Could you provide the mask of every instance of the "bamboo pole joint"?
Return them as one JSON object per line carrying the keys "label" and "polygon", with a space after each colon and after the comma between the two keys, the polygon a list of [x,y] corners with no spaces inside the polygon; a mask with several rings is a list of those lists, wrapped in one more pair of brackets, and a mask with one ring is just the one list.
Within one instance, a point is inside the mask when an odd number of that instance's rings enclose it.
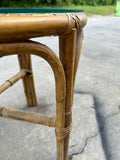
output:
{"label": "bamboo pole joint", "polygon": [[7,80],[6,81],[4,84],[0,85],[0,94],[13,85],[19,80],[27,75],[33,73],[29,70],[23,69],[21,71],[16,74],[16,75],[11,78]]}

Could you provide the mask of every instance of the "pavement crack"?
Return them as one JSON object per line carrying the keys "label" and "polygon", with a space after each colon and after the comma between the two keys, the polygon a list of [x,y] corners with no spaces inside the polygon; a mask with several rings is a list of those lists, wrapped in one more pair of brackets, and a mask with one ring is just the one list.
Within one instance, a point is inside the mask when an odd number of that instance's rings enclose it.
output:
{"label": "pavement crack", "polygon": [[86,138],[85,142],[81,151],[79,152],[74,153],[69,156],[69,160],[73,160],[72,159],[74,155],[82,154],[84,151],[87,145],[89,140],[98,136],[98,134],[104,130],[105,124],[107,119],[117,115],[120,114],[120,109],[118,112],[111,114],[110,114],[104,118],[103,123],[103,125],[100,132],[99,129],[95,134],[91,136]]}
{"label": "pavement crack", "polygon": [[[105,117],[102,124],[101,129],[99,127],[98,130],[94,135],[90,136],[85,139],[85,142],[81,150],[82,151],[80,151],[73,153],[69,156],[69,160],[73,160],[72,159],[74,155],[78,155],[83,153],[87,145],[89,140],[98,136],[98,134],[101,134],[101,131],[102,133],[105,127],[105,124],[108,119],[119,114],[120,114],[120,105],[119,107],[119,111],[108,115]],[[74,93],[80,94],[82,93],[76,92]],[[95,97],[91,94],[89,94],[93,96],[93,100]]]}
{"label": "pavement crack", "polygon": [[74,153],[69,156],[69,160],[71,160],[74,155],[82,154],[84,151],[84,150],[86,147],[89,140],[96,137],[99,133],[99,129],[95,134],[89,137],[87,137],[83,146],[83,147],[80,152],[78,152]]}

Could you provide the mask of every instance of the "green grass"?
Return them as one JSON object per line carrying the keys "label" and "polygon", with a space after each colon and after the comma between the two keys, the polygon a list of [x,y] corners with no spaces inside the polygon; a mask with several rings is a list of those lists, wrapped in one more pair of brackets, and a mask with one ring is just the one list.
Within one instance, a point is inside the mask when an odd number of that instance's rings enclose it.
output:
{"label": "green grass", "polygon": [[[115,15],[116,10],[116,6],[114,5],[100,6],[78,6],[72,5],[70,6],[68,7],[72,8],[80,8],[85,9],[85,13],[88,15]],[[69,8],[67,7],[69,6],[64,6],[64,8]]]}
{"label": "green grass", "polygon": [[33,3],[29,3],[25,0],[20,1],[15,2],[13,1],[9,1],[9,7],[33,7],[48,8],[52,7],[55,8],[78,8],[85,9],[85,13],[88,15],[115,15],[116,7],[115,5],[101,6],[78,6],[71,4],[70,4],[66,6],[63,4],[62,6],[58,5],[53,5],[55,6],[49,5],[50,6],[44,5],[42,5]]}
{"label": "green grass", "polygon": [[83,6],[84,10],[85,8],[85,13],[88,15],[115,15],[116,10],[116,6],[115,5],[112,5],[108,6]]}

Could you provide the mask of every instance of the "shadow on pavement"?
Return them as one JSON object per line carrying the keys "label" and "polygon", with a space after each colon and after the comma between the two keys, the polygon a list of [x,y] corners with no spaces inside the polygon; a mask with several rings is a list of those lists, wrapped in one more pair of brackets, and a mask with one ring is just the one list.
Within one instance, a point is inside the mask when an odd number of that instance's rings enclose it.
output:
{"label": "shadow on pavement", "polygon": [[74,93],[77,94],[89,94],[93,96],[95,109],[96,113],[96,119],[98,124],[99,130],[101,141],[101,142],[103,149],[106,160],[112,160],[110,155],[110,151],[108,142],[107,137],[107,133],[104,129],[104,126],[105,118],[102,114],[100,110],[101,105],[103,105],[99,102],[99,98],[95,95],[93,93],[80,91],[75,90]]}

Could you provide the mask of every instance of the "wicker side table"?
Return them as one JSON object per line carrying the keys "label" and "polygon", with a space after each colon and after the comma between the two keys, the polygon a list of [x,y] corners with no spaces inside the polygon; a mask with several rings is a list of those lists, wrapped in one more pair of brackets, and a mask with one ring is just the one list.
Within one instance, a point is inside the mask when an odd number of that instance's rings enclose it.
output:
{"label": "wicker side table", "polygon": [[[40,114],[27,112],[15,109],[5,108],[0,107],[0,116],[39,124],[46,125],[50,127],[55,127],[57,143],[57,160],[68,160],[68,149],[70,132],[72,128],[72,111],[73,95],[75,79],[79,61],[83,38],[83,27],[86,25],[87,19],[84,13],[80,13],[84,10],[60,9],[34,9],[26,8],[28,9],[20,8],[16,9],[8,8],[0,9],[0,57],[12,55],[17,54],[20,67],[20,72],[0,86],[0,93],[4,92],[7,89],[21,79],[23,80],[23,84],[27,102],[28,105],[37,105],[37,101],[35,91],[33,77],[31,62],[31,54],[39,56],[45,59],[49,63],[52,68],[55,77],[56,91],[56,117],[50,117]],[[53,51],[46,46],[42,44],[31,41],[30,38],[45,36],[49,36],[47,35],[59,36],[59,59]]]}

